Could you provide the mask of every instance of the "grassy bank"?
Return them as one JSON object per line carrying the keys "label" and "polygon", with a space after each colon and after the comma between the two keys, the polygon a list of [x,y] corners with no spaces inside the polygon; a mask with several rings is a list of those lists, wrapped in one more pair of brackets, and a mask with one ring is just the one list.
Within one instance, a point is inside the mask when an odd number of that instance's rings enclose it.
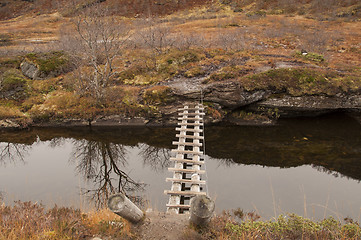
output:
{"label": "grassy bank", "polygon": [[259,216],[253,212],[248,213],[244,213],[238,209],[238,210],[232,212],[237,216],[227,213],[213,218],[209,226],[204,228],[200,228],[194,227],[193,230],[188,232],[188,236],[199,237],[199,239],[361,239],[361,229],[359,223],[355,222],[351,219],[345,219],[345,223],[340,222],[331,217],[319,221],[315,221],[293,214],[289,214],[286,216],[281,215],[276,219],[272,219],[268,221],[262,221],[258,220]]}
{"label": "grassy bank", "polygon": [[[136,236],[140,234],[137,226],[133,226],[115,214],[105,209],[87,213],[84,213],[77,209],[60,207],[56,206],[47,210],[41,205],[28,202],[17,202],[13,207],[0,206],[0,239],[90,239],[96,236],[105,239],[140,239]],[[260,216],[253,212],[246,213],[239,209],[229,212],[225,212],[212,218],[208,226],[204,227],[198,227],[190,225],[186,226],[179,234],[179,239],[361,239],[361,229],[359,223],[347,218],[343,223],[331,217],[318,221],[314,221],[294,214],[290,214],[286,216],[280,215],[277,219],[265,220],[260,220]],[[150,238],[153,232],[159,232],[159,225],[154,229],[150,229]],[[173,225],[177,224],[176,217]],[[170,221],[173,218],[169,215]]]}
{"label": "grassy bank", "polygon": [[0,239],[16,240],[21,239],[33,240],[38,239],[89,239],[95,236],[100,236],[115,239],[132,239],[132,235],[129,224],[108,210],[102,210],[86,213],[84,213],[77,209],[61,207],[56,206],[46,211],[45,207],[39,204],[28,202],[16,202],[13,207],[5,206],[0,206]]}

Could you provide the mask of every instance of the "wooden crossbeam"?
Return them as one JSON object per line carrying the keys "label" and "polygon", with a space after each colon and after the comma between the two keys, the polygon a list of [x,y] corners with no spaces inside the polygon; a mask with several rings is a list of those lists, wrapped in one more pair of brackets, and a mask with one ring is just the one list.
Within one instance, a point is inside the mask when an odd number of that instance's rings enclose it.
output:
{"label": "wooden crossbeam", "polygon": [[187,163],[199,165],[202,165],[206,162],[202,161],[198,161],[186,159],[178,158],[170,158],[170,161],[174,161],[182,163]]}
{"label": "wooden crossbeam", "polygon": [[203,126],[203,123],[184,123],[178,122],[178,125],[183,126]]}
{"label": "wooden crossbeam", "polygon": [[167,207],[172,207],[176,208],[189,209],[190,207],[190,205],[183,205],[179,204],[181,205],[171,204],[166,204]]}
{"label": "wooden crossbeam", "polygon": [[201,195],[206,195],[206,193],[205,192],[201,192],[185,191],[179,191],[165,190],[164,192],[165,194],[176,195],[190,196]]}
{"label": "wooden crossbeam", "polygon": [[206,181],[205,180],[195,181],[196,180],[183,179],[167,178],[166,177],[166,181],[169,182],[174,182],[187,183],[194,184],[205,185],[206,183]]}
{"label": "wooden crossbeam", "polygon": [[187,134],[176,134],[176,137],[183,138],[198,139],[204,139],[204,137],[202,136],[186,135]]}
{"label": "wooden crossbeam", "polygon": [[204,108],[202,107],[198,108],[196,107],[192,107],[190,108],[181,108],[177,110],[180,111],[185,111],[186,110],[191,111],[195,111],[199,110],[200,111],[204,111]]}
{"label": "wooden crossbeam", "polygon": [[187,113],[181,112],[177,115],[184,116],[199,116],[204,115],[206,114],[202,112],[198,113]]}
{"label": "wooden crossbeam", "polygon": [[171,152],[179,153],[184,154],[190,154],[197,155],[201,155],[204,153],[200,151],[183,150],[176,149],[172,149]]}
{"label": "wooden crossbeam", "polygon": [[202,145],[202,143],[188,142],[179,142],[173,141],[172,143],[173,145],[188,146],[201,147]]}
{"label": "wooden crossbeam", "polygon": [[202,129],[198,129],[186,128],[176,128],[176,131],[182,131],[191,132],[195,132],[200,133],[204,131]]}
{"label": "wooden crossbeam", "polygon": [[188,118],[187,116],[182,116],[184,117],[178,118],[178,120],[182,120],[197,121],[201,121],[204,119],[199,117]]}
{"label": "wooden crossbeam", "polygon": [[200,170],[190,169],[174,168],[168,168],[169,171],[177,172],[188,173],[193,173],[204,174],[207,172],[204,170]]}

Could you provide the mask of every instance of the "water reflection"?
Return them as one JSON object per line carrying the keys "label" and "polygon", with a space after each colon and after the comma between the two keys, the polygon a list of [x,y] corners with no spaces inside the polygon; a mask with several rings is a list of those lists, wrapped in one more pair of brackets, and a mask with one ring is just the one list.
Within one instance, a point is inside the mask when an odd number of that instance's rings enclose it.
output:
{"label": "water reflection", "polygon": [[[332,117],[321,119],[308,119],[281,121],[279,125],[266,127],[246,126],[242,127],[232,126],[205,126],[206,153],[211,161],[207,161],[207,184],[211,194],[217,195],[219,208],[241,207],[252,211],[252,203],[258,208],[266,209],[269,203],[277,204],[292,211],[298,207],[303,208],[303,195],[313,199],[318,196],[316,200],[307,200],[312,204],[319,204],[328,199],[327,195],[331,194],[330,199],[337,199],[340,208],[340,201],[345,199],[359,201],[361,197],[359,193],[361,174],[361,128],[360,124],[346,117]],[[95,202],[98,207],[104,204],[110,193],[123,192],[129,196],[139,194],[133,191],[144,187],[137,179],[147,183],[146,192],[152,203],[162,210],[159,206],[165,206],[167,197],[162,198],[164,189],[169,189],[169,184],[164,181],[169,175],[166,169],[169,165],[170,151],[176,132],[173,128],[124,128],[62,128],[35,128],[29,131],[4,133],[0,135],[0,183],[0,189],[6,192],[10,189],[17,189],[21,192],[26,186],[13,185],[18,181],[31,184],[39,178],[47,179],[46,173],[64,175],[61,171],[67,171],[66,167],[72,169],[67,176],[74,176],[73,171],[76,167],[77,176],[89,183],[81,186],[85,194]],[[2,169],[8,162],[30,162],[22,169],[13,167],[14,171],[20,169],[19,174],[11,179],[5,175],[10,167]],[[54,177],[54,182],[47,184],[52,186],[39,192],[61,191],[67,180],[63,176],[59,176],[60,181]],[[52,173],[51,166],[70,159],[72,164]],[[48,159],[53,157],[53,151],[61,151],[67,149],[60,153],[58,158],[50,164]],[[41,158],[43,162],[39,162],[29,171],[27,166]],[[67,184],[77,187],[75,182],[79,179],[70,179]],[[297,192],[301,185],[305,188],[305,194]],[[275,200],[270,190],[270,184],[274,190]],[[28,158],[28,154],[33,155],[36,151],[38,155]],[[62,181],[58,189],[53,186]],[[344,175],[348,178],[336,178]],[[15,195],[15,200],[21,198]]]}
{"label": "water reflection", "polygon": [[169,167],[171,162],[170,163],[169,159],[171,155],[171,151],[168,149],[151,146],[150,146],[146,144],[140,144],[139,146],[141,150],[139,154],[143,159],[144,164],[147,165],[151,166],[151,168],[155,171],[160,171],[165,169]]}
{"label": "water reflection", "polygon": [[24,163],[24,161],[25,157],[30,149],[30,146],[24,144],[14,143],[6,142],[8,143],[0,143],[0,166],[5,166],[9,163],[13,164],[19,162]]}
{"label": "water reflection", "polygon": [[71,161],[76,163],[76,169],[79,174],[83,175],[87,182],[91,182],[94,187],[93,189],[84,189],[84,194],[88,195],[98,208],[104,206],[108,197],[112,194],[121,192],[131,198],[130,193],[143,189],[143,184],[133,180],[129,174],[122,170],[127,163],[126,157],[127,153],[124,146],[120,144],[116,144],[108,142],[91,141],[85,140],[74,140],[73,143],[74,148],[73,148]]}

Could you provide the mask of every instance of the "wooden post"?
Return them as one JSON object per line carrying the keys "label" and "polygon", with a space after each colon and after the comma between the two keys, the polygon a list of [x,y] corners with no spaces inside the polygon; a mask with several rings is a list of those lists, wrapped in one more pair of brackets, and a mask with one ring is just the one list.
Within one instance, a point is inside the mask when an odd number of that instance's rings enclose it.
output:
{"label": "wooden post", "polygon": [[208,196],[202,195],[198,195],[194,197],[193,197],[190,202],[190,220],[193,224],[198,225],[206,225],[212,217],[215,207],[214,201],[211,200]]}
{"label": "wooden post", "polygon": [[108,208],[115,213],[120,216],[129,221],[133,223],[137,223],[141,221],[144,217],[144,213],[132,202],[124,195],[124,194],[120,193],[119,194],[115,194],[109,197],[108,202]]}

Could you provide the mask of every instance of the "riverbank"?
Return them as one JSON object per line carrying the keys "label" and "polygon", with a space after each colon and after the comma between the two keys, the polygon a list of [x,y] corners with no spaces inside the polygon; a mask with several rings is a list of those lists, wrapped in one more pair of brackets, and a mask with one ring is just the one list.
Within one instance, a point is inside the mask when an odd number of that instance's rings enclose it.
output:
{"label": "riverbank", "polygon": [[[347,19],[342,14],[336,18],[319,19],[313,16],[286,14],[280,10],[270,9],[275,6],[245,5],[244,12],[223,1],[215,3],[199,2],[198,7],[179,12],[170,11],[168,15],[157,18],[145,19],[120,16],[107,17],[105,13],[79,15],[79,23],[92,16],[98,16],[97,21],[109,30],[106,39],[113,39],[111,51],[92,52],[80,37],[83,32],[97,32],[96,26],[75,26],[76,18],[63,12],[64,8],[52,14],[26,15],[14,19],[0,21],[0,29],[5,33],[1,36],[0,55],[0,128],[17,129],[32,126],[76,126],[129,125],[162,126],[176,125],[177,119],[176,110],[184,105],[203,102],[206,107],[206,123],[229,123],[243,125],[272,125],[281,117],[311,117],[336,112],[345,112],[360,119],[361,107],[360,48],[359,44],[360,30],[357,11]],[[96,49],[108,49],[101,38],[94,42]],[[100,9],[85,5],[91,13]],[[93,4],[103,6],[110,3],[101,1]],[[186,8],[195,5],[189,4],[179,4]],[[126,38],[125,42],[119,41],[119,36]],[[108,27],[113,25],[120,33]],[[39,28],[47,30],[39,33]],[[38,24],[33,24],[35,18]],[[88,59],[97,59],[92,62]]]}
{"label": "riverbank", "polygon": [[361,239],[361,229],[359,223],[351,219],[343,219],[342,222],[331,217],[320,221],[315,221],[292,214],[285,216],[280,216],[276,219],[266,220],[259,220],[260,216],[253,212],[246,213],[239,209],[214,216],[208,226],[200,228],[189,224],[187,215],[173,215],[160,212],[147,212],[144,221],[136,225],[132,225],[107,209],[86,213],[70,208],[55,207],[46,211],[43,206],[29,202],[18,202],[12,207],[0,206],[0,239],[92,239],[129,239],[150,240],[161,239],[168,240],[203,239],[307,239]]}

